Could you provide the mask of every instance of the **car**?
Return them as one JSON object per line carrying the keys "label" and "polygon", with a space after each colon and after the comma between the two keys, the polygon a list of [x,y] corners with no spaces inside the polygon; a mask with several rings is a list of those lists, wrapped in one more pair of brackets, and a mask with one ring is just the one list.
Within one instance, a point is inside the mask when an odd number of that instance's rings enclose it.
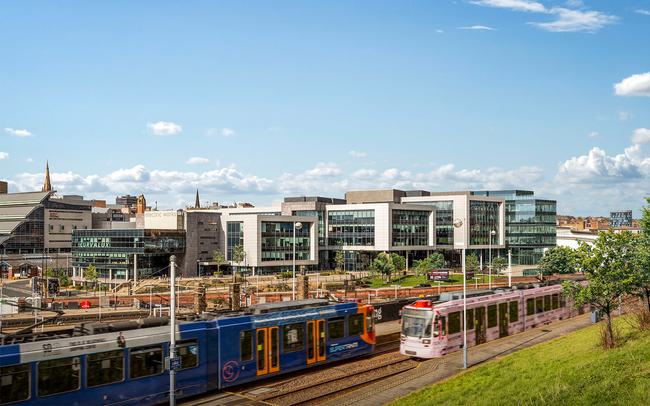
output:
{"label": "car", "polygon": [[431,287],[431,284],[427,283],[421,283],[415,286],[417,288]]}

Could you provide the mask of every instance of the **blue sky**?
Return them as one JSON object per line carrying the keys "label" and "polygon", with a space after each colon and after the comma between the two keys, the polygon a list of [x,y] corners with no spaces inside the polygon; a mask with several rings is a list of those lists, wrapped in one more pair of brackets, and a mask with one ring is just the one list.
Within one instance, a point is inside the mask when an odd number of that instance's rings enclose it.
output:
{"label": "blue sky", "polygon": [[178,207],[192,201],[197,187],[204,201],[250,201],[260,205],[278,201],[284,195],[341,195],[346,189],[388,187],[442,190],[501,188],[534,189],[539,195],[557,199],[560,212],[570,214],[606,214],[611,210],[640,208],[650,185],[650,0],[597,1],[506,0],[437,1],[219,2],[210,1],[2,2],[0,17],[0,178],[9,180],[11,191],[27,191],[40,187],[45,159],[49,159],[56,190],[111,200],[119,193],[144,194],[161,207]]}

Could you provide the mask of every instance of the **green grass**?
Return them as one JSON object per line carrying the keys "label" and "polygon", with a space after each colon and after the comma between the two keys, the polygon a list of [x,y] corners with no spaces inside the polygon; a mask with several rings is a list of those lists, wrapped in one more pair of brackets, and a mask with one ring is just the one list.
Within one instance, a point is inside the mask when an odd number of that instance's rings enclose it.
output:
{"label": "green grass", "polygon": [[[368,281],[370,288],[375,288],[390,287],[394,285],[399,285],[403,287],[412,287],[422,283],[429,283],[433,287],[437,286],[439,282],[433,281],[428,281],[425,276],[419,276],[409,275],[393,279],[391,282],[387,283],[380,278],[373,278]],[[462,274],[453,274],[450,276],[451,282],[441,282],[442,286],[453,284],[462,284]],[[488,275],[477,275],[478,279],[478,283],[488,283],[489,277]],[[498,280],[507,280],[507,276],[494,276],[493,274],[492,279],[493,283]],[[472,288],[476,281],[472,279],[467,281],[469,287]]]}
{"label": "green grass", "polygon": [[600,325],[589,327],[561,338],[526,349],[486,364],[393,402],[392,406],[413,405],[611,405],[650,405],[650,332],[634,331],[626,321],[620,318],[615,321],[624,338],[624,343],[615,349],[603,350],[598,346]]}

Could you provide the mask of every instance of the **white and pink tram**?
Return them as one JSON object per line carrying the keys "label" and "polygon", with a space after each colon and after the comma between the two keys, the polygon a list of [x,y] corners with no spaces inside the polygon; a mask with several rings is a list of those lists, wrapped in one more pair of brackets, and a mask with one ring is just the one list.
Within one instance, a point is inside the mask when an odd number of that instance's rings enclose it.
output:
{"label": "white and pink tram", "polygon": [[[469,347],[507,336],[583,313],[584,309],[577,310],[567,303],[562,293],[562,286],[558,284],[549,286],[499,291],[495,293],[467,298],[467,342]],[[429,300],[418,300],[414,303],[403,307],[401,321],[402,327],[401,336],[400,353],[419,358],[434,358],[462,349],[463,339],[462,322],[463,302],[461,293],[461,299],[433,303]]]}

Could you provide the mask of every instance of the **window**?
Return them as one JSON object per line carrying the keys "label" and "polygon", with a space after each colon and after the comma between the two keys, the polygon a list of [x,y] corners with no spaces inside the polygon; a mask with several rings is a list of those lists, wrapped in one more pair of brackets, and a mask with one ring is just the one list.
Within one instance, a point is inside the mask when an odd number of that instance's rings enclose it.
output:
{"label": "window", "polygon": [[240,331],[240,361],[248,361],[252,360],[253,356],[252,343],[252,330],[248,330],[244,331]]}
{"label": "window", "polygon": [[543,302],[543,297],[541,296],[536,298],[536,313],[541,313],[544,311]]}
{"label": "window", "polygon": [[552,297],[552,309],[554,310],[559,308],[559,294],[553,294]]}
{"label": "window", "polygon": [[466,324],[466,328],[469,332],[470,331],[474,329],[474,322],[473,324],[474,318],[474,309],[467,309],[467,314],[466,318],[467,320]]}
{"label": "window", "polygon": [[518,302],[516,301],[512,301],[510,302],[509,303],[509,317],[510,323],[517,322],[519,313],[518,306]]}
{"label": "window", "polygon": [[444,316],[440,316],[441,330],[441,336],[445,336],[446,334],[446,317]]}
{"label": "window", "polygon": [[298,351],[303,349],[304,337],[304,323],[296,323],[282,326],[283,338],[283,352],[286,353],[291,352]]}
{"label": "window", "polygon": [[142,347],[132,349],[130,355],[130,378],[134,379],[159,374],[163,371],[163,350],[161,345]]}
{"label": "window", "polygon": [[121,381],[124,379],[124,352],[120,350],[92,354],[88,354],[86,360],[87,365],[86,378],[88,387],[93,387]]}
{"label": "window", "polygon": [[344,317],[335,318],[328,320],[328,334],[330,340],[335,339],[339,339],[345,337],[344,326]]}
{"label": "window", "polygon": [[559,304],[561,308],[567,307],[566,306],[566,298],[564,294],[560,294],[559,298],[560,302]]}
{"label": "window", "polygon": [[461,330],[461,319],[460,312],[454,312],[449,314],[448,325],[448,330],[450,335],[453,334],[459,333]]}
{"label": "window", "polygon": [[78,357],[67,358],[38,362],[38,396],[44,396],[53,395],[59,393],[73,391],[78,389],[80,384],[80,366]]}
{"label": "window", "polygon": [[348,321],[348,331],[350,336],[363,334],[364,313],[360,313],[349,316]]}
{"label": "window", "polygon": [[65,226],[64,225],[60,225],[60,232],[63,232],[65,230]]}
{"label": "window", "polygon": [[487,314],[487,327],[490,328],[497,326],[497,305],[488,305]]}
{"label": "window", "polygon": [[374,325],[373,312],[370,312],[366,313],[366,320],[367,332],[372,333],[374,330]]}
{"label": "window", "polygon": [[30,364],[22,364],[18,365],[0,367],[0,404],[4,404],[26,400],[30,398]]}
{"label": "window", "polygon": [[190,340],[186,341],[183,341],[177,344],[176,351],[177,355],[181,360],[181,369],[187,369],[192,368],[198,366],[199,361],[198,356],[198,342],[195,340]]}
{"label": "window", "polygon": [[545,295],[544,298],[544,311],[550,311],[551,309],[551,296],[549,295]]}
{"label": "window", "polygon": [[535,314],[535,302],[534,298],[530,298],[526,300],[527,308],[527,316],[530,316]]}

